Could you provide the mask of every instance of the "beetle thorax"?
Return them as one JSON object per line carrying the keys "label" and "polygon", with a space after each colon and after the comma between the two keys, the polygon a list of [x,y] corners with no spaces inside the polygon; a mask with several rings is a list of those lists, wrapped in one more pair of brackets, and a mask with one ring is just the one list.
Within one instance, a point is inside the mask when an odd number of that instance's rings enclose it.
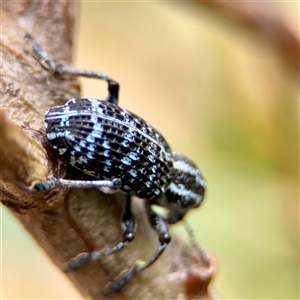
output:
{"label": "beetle thorax", "polygon": [[181,219],[182,219],[186,212],[192,208],[198,207],[201,203],[204,197],[206,184],[199,170],[195,164],[190,160],[184,156],[179,154],[173,153],[173,166],[170,171],[170,177],[171,179],[170,184],[166,187],[164,199],[161,201],[161,205],[169,209],[170,213],[168,218],[171,223],[175,223]]}

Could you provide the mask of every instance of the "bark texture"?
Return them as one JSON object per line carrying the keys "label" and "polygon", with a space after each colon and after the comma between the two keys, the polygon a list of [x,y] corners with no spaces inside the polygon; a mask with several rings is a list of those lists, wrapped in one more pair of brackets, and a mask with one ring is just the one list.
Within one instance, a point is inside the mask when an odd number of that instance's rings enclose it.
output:
{"label": "bark texture", "polygon": [[[2,2],[2,27],[1,56],[2,60],[1,83],[0,161],[1,165],[0,182],[0,194],[2,203],[7,206],[59,268],[80,252],[106,248],[116,244],[121,240],[120,220],[124,205],[124,197],[120,194],[107,196],[94,189],[69,190],[64,188],[57,188],[43,192],[33,192],[29,189],[35,182],[43,181],[50,176],[85,179],[83,175],[60,161],[48,143],[43,125],[44,113],[49,107],[62,104],[71,98],[79,96],[79,86],[73,78],[58,79],[42,68],[33,56],[31,45],[24,38],[27,33],[31,34],[56,62],[70,64],[76,9],[75,1],[40,1]],[[209,284],[215,271],[215,261],[211,256],[185,244],[174,237],[162,257],[146,271],[136,277],[118,294],[112,294],[107,298],[130,299],[215,299]],[[134,198],[133,209],[138,225],[136,239],[126,248],[116,254],[108,256],[77,271],[66,274],[85,298],[96,299],[105,299],[103,291],[107,283],[125,269],[131,268],[136,260],[148,258],[155,252],[159,244],[156,235],[150,227],[145,214],[142,200]]]}

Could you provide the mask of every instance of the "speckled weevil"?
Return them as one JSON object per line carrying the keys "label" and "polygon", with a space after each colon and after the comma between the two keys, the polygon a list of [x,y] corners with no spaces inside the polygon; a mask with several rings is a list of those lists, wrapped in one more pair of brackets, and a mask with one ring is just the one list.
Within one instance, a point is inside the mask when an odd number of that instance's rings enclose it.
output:
{"label": "speckled weevil", "polygon": [[[76,77],[81,76],[107,81],[109,94],[105,100],[101,100],[90,98],[75,98],[70,100],[64,105],[51,108],[45,112],[45,125],[47,136],[52,146],[65,161],[86,174],[97,179],[88,181],[68,180],[53,177],[45,182],[36,184],[34,190],[41,190],[49,189],[55,186],[86,188],[95,187],[106,193],[113,193],[119,190],[127,195],[125,209],[122,219],[123,233],[123,240],[119,244],[108,249],[97,251],[80,253],[67,264],[64,271],[74,271],[86,265],[88,261],[94,261],[102,256],[114,253],[122,249],[134,239],[136,228],[136,223],[131,211],[131,196],[135,196],[144,199],[149,222],[158,235],[160,246],[154,255],[147,260],[122,273],[109,284],[109,293],[119,291],[134,275],[139,273],[155,262],[164,251],[171,239],[168,229],[168,223],[172,224],[180,221],[189,210],[200,205],[204,197],[206,184],[197,166],[190,160],[182,155],[174,153],[162,135],[148,123],[136,115],[118,106],[118,98],[119,84],[108,76],[97,72],[77,70],[55,64],[29,34],[26,37],[32,45],[36,57],[44,68],[56,75],[64,75]],[[167,219],[162,218],[150,208],[154,204],[167,208],[169,212]]]}

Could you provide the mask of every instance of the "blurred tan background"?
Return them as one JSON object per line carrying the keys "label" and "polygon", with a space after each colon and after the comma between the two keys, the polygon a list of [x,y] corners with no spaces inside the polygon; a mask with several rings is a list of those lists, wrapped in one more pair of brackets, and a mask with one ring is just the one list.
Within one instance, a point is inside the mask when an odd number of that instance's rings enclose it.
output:
{"label": "blurred tan background", "polygon": [[[102,71],[121,83],[120,105],[141,116],[162,132],[176,152],[184,154],[193,159],[201,169],[208,183],[208,193],[202,207],[189,215],[189,219],[202,246],[217,257],[218,271],[214,282],[216,291],[223,299],[299,299],[299,206],[298,202],[299,192],[299,150],[298,116],[299,62],[292,57],[297,50],[286,36],[287,31],[299,41],[299,3],[275,2],[262,4],[258,11],[240,6],[245,13],[229,11],[216,5],[189,3],[126,3],[82,2],[79,14],[78,33],[74,50],[74,67]],[[73,299],[81,297],[64,276],[52,264],[30,237],[4,207],[2,213],[2,299]],[[106,84],[92,80],[82,80],[83,95],[87,97],[103,98],[106,94]],[[172,229],[186,239],[185,234],[179,224]],[[279,28],[285,28],[286,32],[280,32]]]}

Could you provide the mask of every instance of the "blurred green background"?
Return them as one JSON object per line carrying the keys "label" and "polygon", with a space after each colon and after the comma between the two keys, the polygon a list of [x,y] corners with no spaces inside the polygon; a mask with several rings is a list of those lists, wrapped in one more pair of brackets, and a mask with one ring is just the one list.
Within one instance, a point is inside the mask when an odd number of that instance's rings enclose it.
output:
{"label": "blurred green background", "polygon": [[[218,267],[214,284],[216,292],[225,299],[299,299],[299,152],[298,113],[299,65],[283,42],[268,37],[263,30],[256,30],[254,26],[249,26],[246,15],[233,19],[217,7],[194,2],[176,3],[83,2],[80,8],[73,62],[78,68],[98,70],[114,78],[121,83],[120,100],[121,106],[141,116],[162,132],[172,146],[175,152],[182,153],[193,159],[201,169],[208,183],[208,193],[202,207],[190,214],[189,219],[202,246],[217,257]],[[2,299],[73,299],[81,297],[64,276],[50,261],[6,209],[2,207]],[[266,12],[295,35],[299,42],[299,2],[270,2]],[[106,95],[106,84],[92,80],[82,80],[83,96],[101,98]],[[270,23],[267,32],[279,33]],[[261,22],[268,20],[266,16],[256,15]],[[185,235],[177,224],[173,230]]]}

